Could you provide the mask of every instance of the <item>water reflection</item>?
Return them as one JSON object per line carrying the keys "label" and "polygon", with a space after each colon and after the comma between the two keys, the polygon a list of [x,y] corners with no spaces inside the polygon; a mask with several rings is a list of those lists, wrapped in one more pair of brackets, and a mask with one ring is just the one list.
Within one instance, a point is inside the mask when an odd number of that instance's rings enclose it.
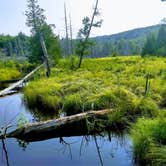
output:
{"label": "water reflection", "polygon": [[4,139],[0,140],[2,141],[2,155],[3,157],[3,153],[4,151],[4,155],[6,160],[6,165],[9,166],[9,161],[8,152],[6,147],[5,140]]}
{"label": "water reflection", "polygon": [[24,151],[25,151],[29,144],[30,143],[22,140],[17,139],[17,142],[20,148]]}
{"label": "water reflection", "polygon": [[59,118],[60,116],[60,114],[59,113],[54,111],[52,112],[48,112],[45,110],[40,109],[40,110],[36,108],[32,109],[31,109],[26,106],[29,111],[34,118],[34,121],[39,122],[40,121],[44,121],[52,119]]}
{"label": "water reflection", "polygon": [[[5,155],[0,164],[8,166],[10,160],[10,165],[41,165],[47,166],[59,165],[63,166],[70,165],[76,165],[85,166],[98,165],[105,166],[109,165],[120,166],[128,166],[132,165],[131,143],[130,139],[126,136],[120,138],[113,135],[111,135],[111,142],[109,136],[105,134],[104,136],[98,136],[94,135],[92,136],[70,137],[61,138],[53,139],[48,140],[39,142],[31,143],[27,146],[21,146],[24,144],[17,144],[18,142],[14,139],[7,139],[5,144],[4,139],[1,145],[4,146],[3,150]],[[24,147],[19,149],[19,146]],[[7,162],[4,164],[4,159]],[[19,157],[16,161],[15,159]],[[7,150],[6,145],[8,148]]]}
{"label": "water reflection", "polygon": [[[68,137],[62,138],[55,138],[43,141],[30,143],[14,139],[8,139],[0,141],[0,147],[3,154],[0,161],[0,165],[5,166],[10,164],[10,166],[17,165],[22,165],[27,166],[31,165],[50,166],[58,165],[63,166],[77,165],[81,166],[104,165],[124,166],[128,166],[132,165],[132,153],[130,152],[131,148],[131,142],[129,138],[125,135],[115,135],[110,132],[106,132],[99,135],[87,136]],[[22,99],[22,95],[16,93],[16,95],[5,97],[0,99],[0,126],[11,124],[12,126],[16,126],[18,122],[19,116],[23,113],[29,121],[33,121],[37,118],[28,111]]]}
{"label": "water reflection", "polygon": [[[35,162],[39,162],[36,160],[39,159],[43,161],[45,159],[44,163],[46,163],[43,165],[54,165],[58,160],[58,165],[107,165],[128,166],[132,165],[132,154],[129,150],[131,147],[131,143],[128,137],[124,137],[120,139],[112,136],[111,142],[109,141],[108,136],[105,135],[104,137],[98,136],[90,136],[74,137],[54,139],[49,140],[40,142],[32,143],[29,144],[27,148],[22,154],[22,156],[27,155],[31,161],[32,166]],[[21,161],[22,165],[25,162]],[[35,154],[38,153],[38,155]],[[29,153],[31,152],[32,154]],[[44,157],[43,155],[44,152]]]}

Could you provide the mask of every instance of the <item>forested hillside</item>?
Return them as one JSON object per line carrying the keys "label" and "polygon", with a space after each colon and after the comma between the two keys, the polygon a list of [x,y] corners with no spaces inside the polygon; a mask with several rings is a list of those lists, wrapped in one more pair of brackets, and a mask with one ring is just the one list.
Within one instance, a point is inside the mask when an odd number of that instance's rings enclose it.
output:
{"label": "forested hillside", "polygon": [[[147,38],[150,34],[154,34],[154,36],[157,36],[159,30],[161,26],[162,25],[156,25],[147,27],[141,28],[139,28],[116,34],[111,35],[99,36],[90,39],[94,42],[93,43],[90,50],[89,56],[92,57],[101,57],[113,55],[113,56],[118,55],[136,55],[141,54]],[[65,39],[64,39],[62,40],[61,41],[61,46],[64,53],[65,53],[66,47],[65,43],[66,43]],[[74,41],[75,44],[78,41]]]}
{"label": "forested hillside", "polygon": [[[90,39],[94,42],[93,43],[90,50],[89,56],[92,57],[101,57],[108,56],[113,55],[111,56],[120,55],[136,55],[141,54],[146,42],[146,40],[152,33],[155,38],[157,36],[161,25],[155,25],[153,26],[146,27],[144,28],[140,28],[123,32],[116,34],[111,35],[99,36]],[[14,55],[18,57],[26,57],[30,56],[30,51],[31,53],[29,42],[32,39],[22,33],[19,33],[18,35],[14,37],[7,35],[0,35],[0,47],[1,57],[3,53],[4,54],[8,56],[10,56]],[[60,43],[61,43],[61,49],[63,50],[63,54],[65,54],[66,47],[65,42],[66,44],[65,39],[62,39]],[[77,40],[73,40],[74,46],[77,42]]]}
{"label": "forested hillside", "polygon": [[148,35],[154,33],[156,36],[160,28],[160,25],[153,25],[155,26],[151,26],[143,28],[139,28],[116,34],[111,35],[101,36],[93,38],[96,43],[96,46],[93,48],[92,53],[93,56],[105,56],[113,54],[126,55],[140,54],[145,43],[146,39]]}

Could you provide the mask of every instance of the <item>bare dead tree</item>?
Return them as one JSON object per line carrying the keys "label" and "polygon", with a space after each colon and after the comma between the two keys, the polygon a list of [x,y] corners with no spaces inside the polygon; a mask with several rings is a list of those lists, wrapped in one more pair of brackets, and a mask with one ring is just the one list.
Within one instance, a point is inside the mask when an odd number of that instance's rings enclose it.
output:
{"label": "bare dead tree", "polygon": [[69,55],[69,40],[68,27],[67,14],[66,8],[66,4],[64,2],[64,7],[65,21],[65,25],[66,37],[65,42],[66,40],[66,54],[68,58]]}
{"label": "bare dead tree", "polygon": [[77,53],[79,54],[80,58],[78,66],[78,68],[80,68],[82,63],[83,57],[86,51],[89,46],[89,38],[91,31],[92,27],[101,27],[102,21],[103,20],[98,21],[94,23],[95,16],[98,16],[100,14],[98,10],[98,4],[99,0],[96,0],[95,8],[94,9],[91,19],[89,17],[85,17],[82,22],[83,22],[84,26],[83,28],[79,30],[78,37],[81,38],[79,43],[78,46],[79,47]]}
{"label": "bare dead tree", "polygon": [[69,16],[70,18],[70,46],[71,54],[73,54],[73,32],[72,28],[71,15]]}

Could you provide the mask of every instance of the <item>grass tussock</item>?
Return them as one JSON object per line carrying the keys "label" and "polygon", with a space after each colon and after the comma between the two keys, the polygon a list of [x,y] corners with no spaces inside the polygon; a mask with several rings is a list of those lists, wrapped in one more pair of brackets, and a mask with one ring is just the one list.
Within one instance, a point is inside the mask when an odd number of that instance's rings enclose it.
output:
{"label": "grass tussock", "polygon": [[138,120],[136,124],[134,124],[134,125],[131,132],[134,144],[134,149],[135,161],[140,165],[165,165],[166,163],[166,138],[166,117],[165,117],[161,116],[163,117],[159,117],[152,119],[142,118]]}
{"label": "grass tussock", "polygon": [[[69,114],[71,114],[89,110],[90,109],[95,109],[95,110],[108,108],[112,109],[122,109],[130,114],[148,112],[151,114],[157,109],[157,105],[161,104],[163,101],[164,95],[163,93],[166,88],[166,86],[164,83],[166,67],[166,62],[164,58],[153,58],[149,59],[138,57],[116,57],[114,58],[86,59],[84,61],[81,69],[75,70],[71,70],[71,60],[63,59],[60,61],[56,68],[52,69],[52,76],[48,79],[44,78],[42,75],[34,81],[27,86],[24,92],[26,98],[29,105],[32,105],[37,107],[41,105],[51,109],[61,109]],[[150,76],[149,80],[150,86],[148,92],[145,98],[145,90],[146,78],[147,72]],[[56,87],[58,84],[58,88]]]}
{"label": "grass tussock", "polygon": [[0,76],[0,80],[10,80],[18,78],[22,75],[21,74],[18,70],[14,68],[15,69],[11,69],[5,68],[7,69],[0,69],[0,74],[1,72]]}
{"label": "grass tussock", "polygon": [[35,66],[32,64],[30,64],[26,61],[20,61],[16,60],[12,59],[14,60],[1,60],[0,63],[0,81],[8,80],[17,79],[21,77],[32,69]]}

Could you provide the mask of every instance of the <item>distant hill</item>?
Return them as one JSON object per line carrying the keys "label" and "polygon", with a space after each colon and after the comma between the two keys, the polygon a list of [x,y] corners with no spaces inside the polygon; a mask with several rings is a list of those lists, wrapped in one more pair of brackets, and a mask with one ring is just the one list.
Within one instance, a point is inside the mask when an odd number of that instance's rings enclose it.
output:
{"label": "distant hill", "polygon": [[[146,27],[142,28],[139,28],[119,33],[111,35],[98,36],[93,38],[90,38],[97,44],[94,44],[91,48],[89,57],[102,57],[116,55],[137,55],[141,53],[142,49],[145,44],[146,39],[148,35],[153,33],[156,37],[160,28],[160,25],[155,25],[153,26]],[[20,33],[16,36],[3,35],[0,35],[0,57],[5,55],[9,56],[13,55],[18,56],[16,57],[23,56],[28,57],[29,53],[29,40],[30,38],[22,33]],[[59,41],[63,52],[65,56],[66,48],[66,44],[65,39]],[[77,41],[78,40],[74,40],[73,45],[75,45]]]}
{"label": "distant hill", "polygon": [[122,39],[127,40],[131,40],[141,38],[146,38],[147,35],[151,33],[155,33],[158,32],[158,31],[160,27],[160,25],[155,25],[146,27],[142,28],[139,28],[123,32],[111,35],[98,36],[92,39],[95,39],[97,41],[101,41],[103,42],[110,41],[114,42]]}
{"label": "distant hill", "polygon": [[96,47],[95,45],[91,50],[91,53],[92,57],[109,56],[107,55],[116,54],[125,55],[136,54],[140,54],[144,45],[145,42],[148,35],[154,33],[152,34],[157,35],[158,31],[159,31],[160,25],[156,25],[147,27],[141,28],[139,28],[123,32],[111,35],[108,35],[100,36],[92,38],[96,43]]}

